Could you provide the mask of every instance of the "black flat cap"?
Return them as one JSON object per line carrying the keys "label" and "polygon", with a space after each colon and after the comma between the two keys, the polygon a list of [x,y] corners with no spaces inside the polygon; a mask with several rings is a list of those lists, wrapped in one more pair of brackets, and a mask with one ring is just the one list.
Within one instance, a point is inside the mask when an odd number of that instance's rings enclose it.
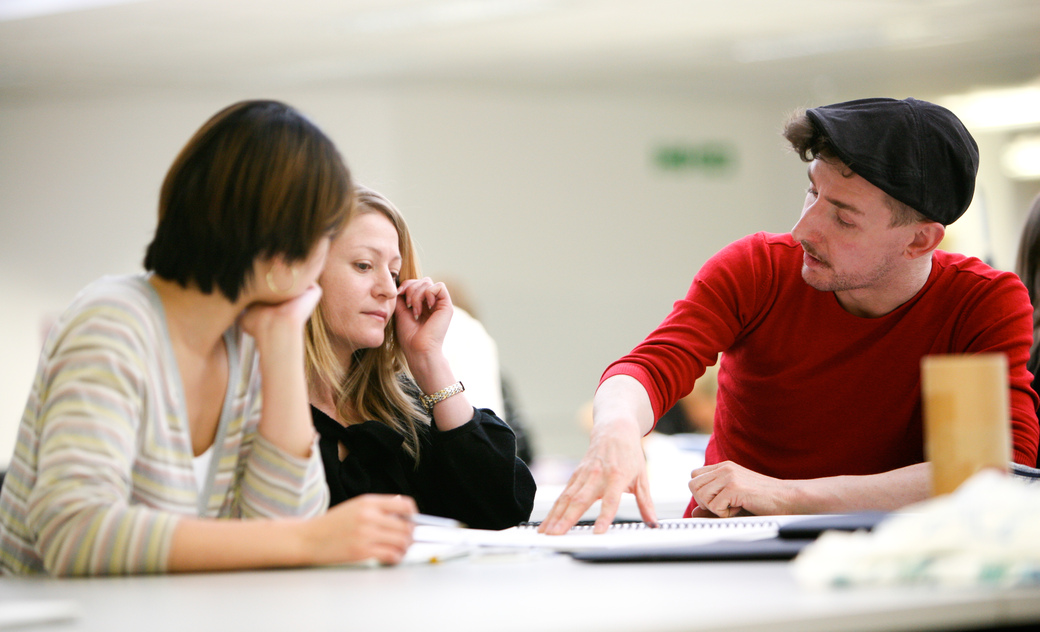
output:
{"label": "black flat cap", "polygon": [[967,209],[973,197],[979,160],[977,144],[960,120],[947,109],[929,102],[910,98],[904,99],[872,98],[852,101],[809,109],[806,113],[812,122],[829,138],[838,158],[853,171],[897,200],[908,205],[934,221],[947,225],[959,218]]}

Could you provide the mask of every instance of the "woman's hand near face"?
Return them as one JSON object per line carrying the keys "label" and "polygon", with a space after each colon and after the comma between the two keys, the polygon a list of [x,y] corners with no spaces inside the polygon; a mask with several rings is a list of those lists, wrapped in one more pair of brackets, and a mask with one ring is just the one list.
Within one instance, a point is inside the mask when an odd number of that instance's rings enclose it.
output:
{"label": "woman's hand near face", "polygon": [[310,414],[304,364],[304,326],[321,297],[323,291],[315,283],[297,296],[277,304],[255,303],[245,310],[240,321],[244,330],[256,339],[262,382],[262,408],[258,431],[267,439],[287,452],[300,457],[310,456],[315,433]]}
{"label": "woman's hand near face", "polygon": [[421,279],[410,279],[402,282],[398,290],[398,298],[395,310],[395,328],[398,340],[410,364],[414,361],[419,362],[442,353],[442,346],[453,312],[453,308],[448,290],[443,283],[434,283],[429,277]]}
{"label": "woman's hand near face", "polygon": [[[455,383],[456,379],[442,349],[444,338],[453,313],[453,307],[447,290],[443,283],[434,283],[430,278],[406,280],[400,285],[394,318],[397,338],[404,352],[408,366],[418,386],[423,393],[430,395]],[[432,413],[436,426],[443,432],[463,425],[473,418],[474,411],[465,394],[461,393],[448,398],[434,405]]]}
{"label": "woman's hand near face", "polygon": [[323,290],[314,283],[301,294],[279,303],[254,303],[243,312],[240,322],[244,330],[257,340],[258,345],[262,350],[267,342],[279,334],[287,334],[291,336],[299,336],[311,314],[320,300]]}

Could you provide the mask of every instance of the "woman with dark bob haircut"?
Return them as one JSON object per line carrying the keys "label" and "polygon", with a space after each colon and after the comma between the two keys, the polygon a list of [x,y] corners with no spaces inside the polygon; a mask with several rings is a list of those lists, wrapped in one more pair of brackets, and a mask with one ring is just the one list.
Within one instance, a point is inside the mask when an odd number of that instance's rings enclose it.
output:
{"label": "woman with dark bob haircut", "polygon": [[15,574],[93,575],[236,569],[335,563],[374,558],[386,563],[399,562],[411,541],[412,499],[368,494],[328,510],[328,493],[310,414],[304,368],[304,326],[322,294],[317,284],[331,241],[348,214],[353,196],[349,173],[332,142],[313,124],[289,106],[274,101],[246,101],[221,110],[196,133],[173,162],[161,189],[158,227],[145,258],[145,274],[102,278],[81,291],[48,335],[20,427],[17,444],[0,497],[0,570]]}

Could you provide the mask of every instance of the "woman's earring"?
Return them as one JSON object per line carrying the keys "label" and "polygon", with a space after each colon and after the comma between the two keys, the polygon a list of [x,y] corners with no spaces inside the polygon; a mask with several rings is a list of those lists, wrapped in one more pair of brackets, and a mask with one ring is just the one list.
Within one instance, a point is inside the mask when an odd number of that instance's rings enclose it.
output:
{"label": "woman's earring", "polygon": [[298,270],[293,266],[290,270],[292,274],[292,281],[289,287],[284,289],[278,288],[275,282],[273,274],[273,270],[269,270],[266,275],[266,281],[268,286],[271,291],[280,294],[289,293],[294,289],[298,278]]}

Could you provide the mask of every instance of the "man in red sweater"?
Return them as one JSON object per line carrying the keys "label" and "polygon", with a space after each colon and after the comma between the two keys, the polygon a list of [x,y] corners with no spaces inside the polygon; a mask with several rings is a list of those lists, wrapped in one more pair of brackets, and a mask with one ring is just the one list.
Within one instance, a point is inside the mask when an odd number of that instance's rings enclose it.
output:
{"label": "man in red sweater", "polygon": [[919,363],[924,355],[948,353],[1005,353],[1009,362],[1010,420],[1015,462],[1034,465],[1040,433],[1036,412],[1038,400],[1025,367],[1032,339],[1032,310],[1026,290],[1015,274],[994,270],[977,259],[936,250],[950,224],[965,212],[973,196],[979,154],[974,140],[951,111],[920,100],[866,99],[811,109],[791,119],[783,133],[808,166],[809,185],[801,216],[789,235],[754,234],[727,246],[706,263],[665,321],[628,355],[606,368],[594,400],[594,424],[587,453],[540,529],[548,533],[563,533],[598,499],[603,500],[595,531],[603,532],[615,516],[622,491],[634,492],[644,521],[656,523],[640,440],[721,353],[716,420],[703,467],[691,472],[689,515],[793,514],[895,509],[929,496],[929,465],[924,462]]}

